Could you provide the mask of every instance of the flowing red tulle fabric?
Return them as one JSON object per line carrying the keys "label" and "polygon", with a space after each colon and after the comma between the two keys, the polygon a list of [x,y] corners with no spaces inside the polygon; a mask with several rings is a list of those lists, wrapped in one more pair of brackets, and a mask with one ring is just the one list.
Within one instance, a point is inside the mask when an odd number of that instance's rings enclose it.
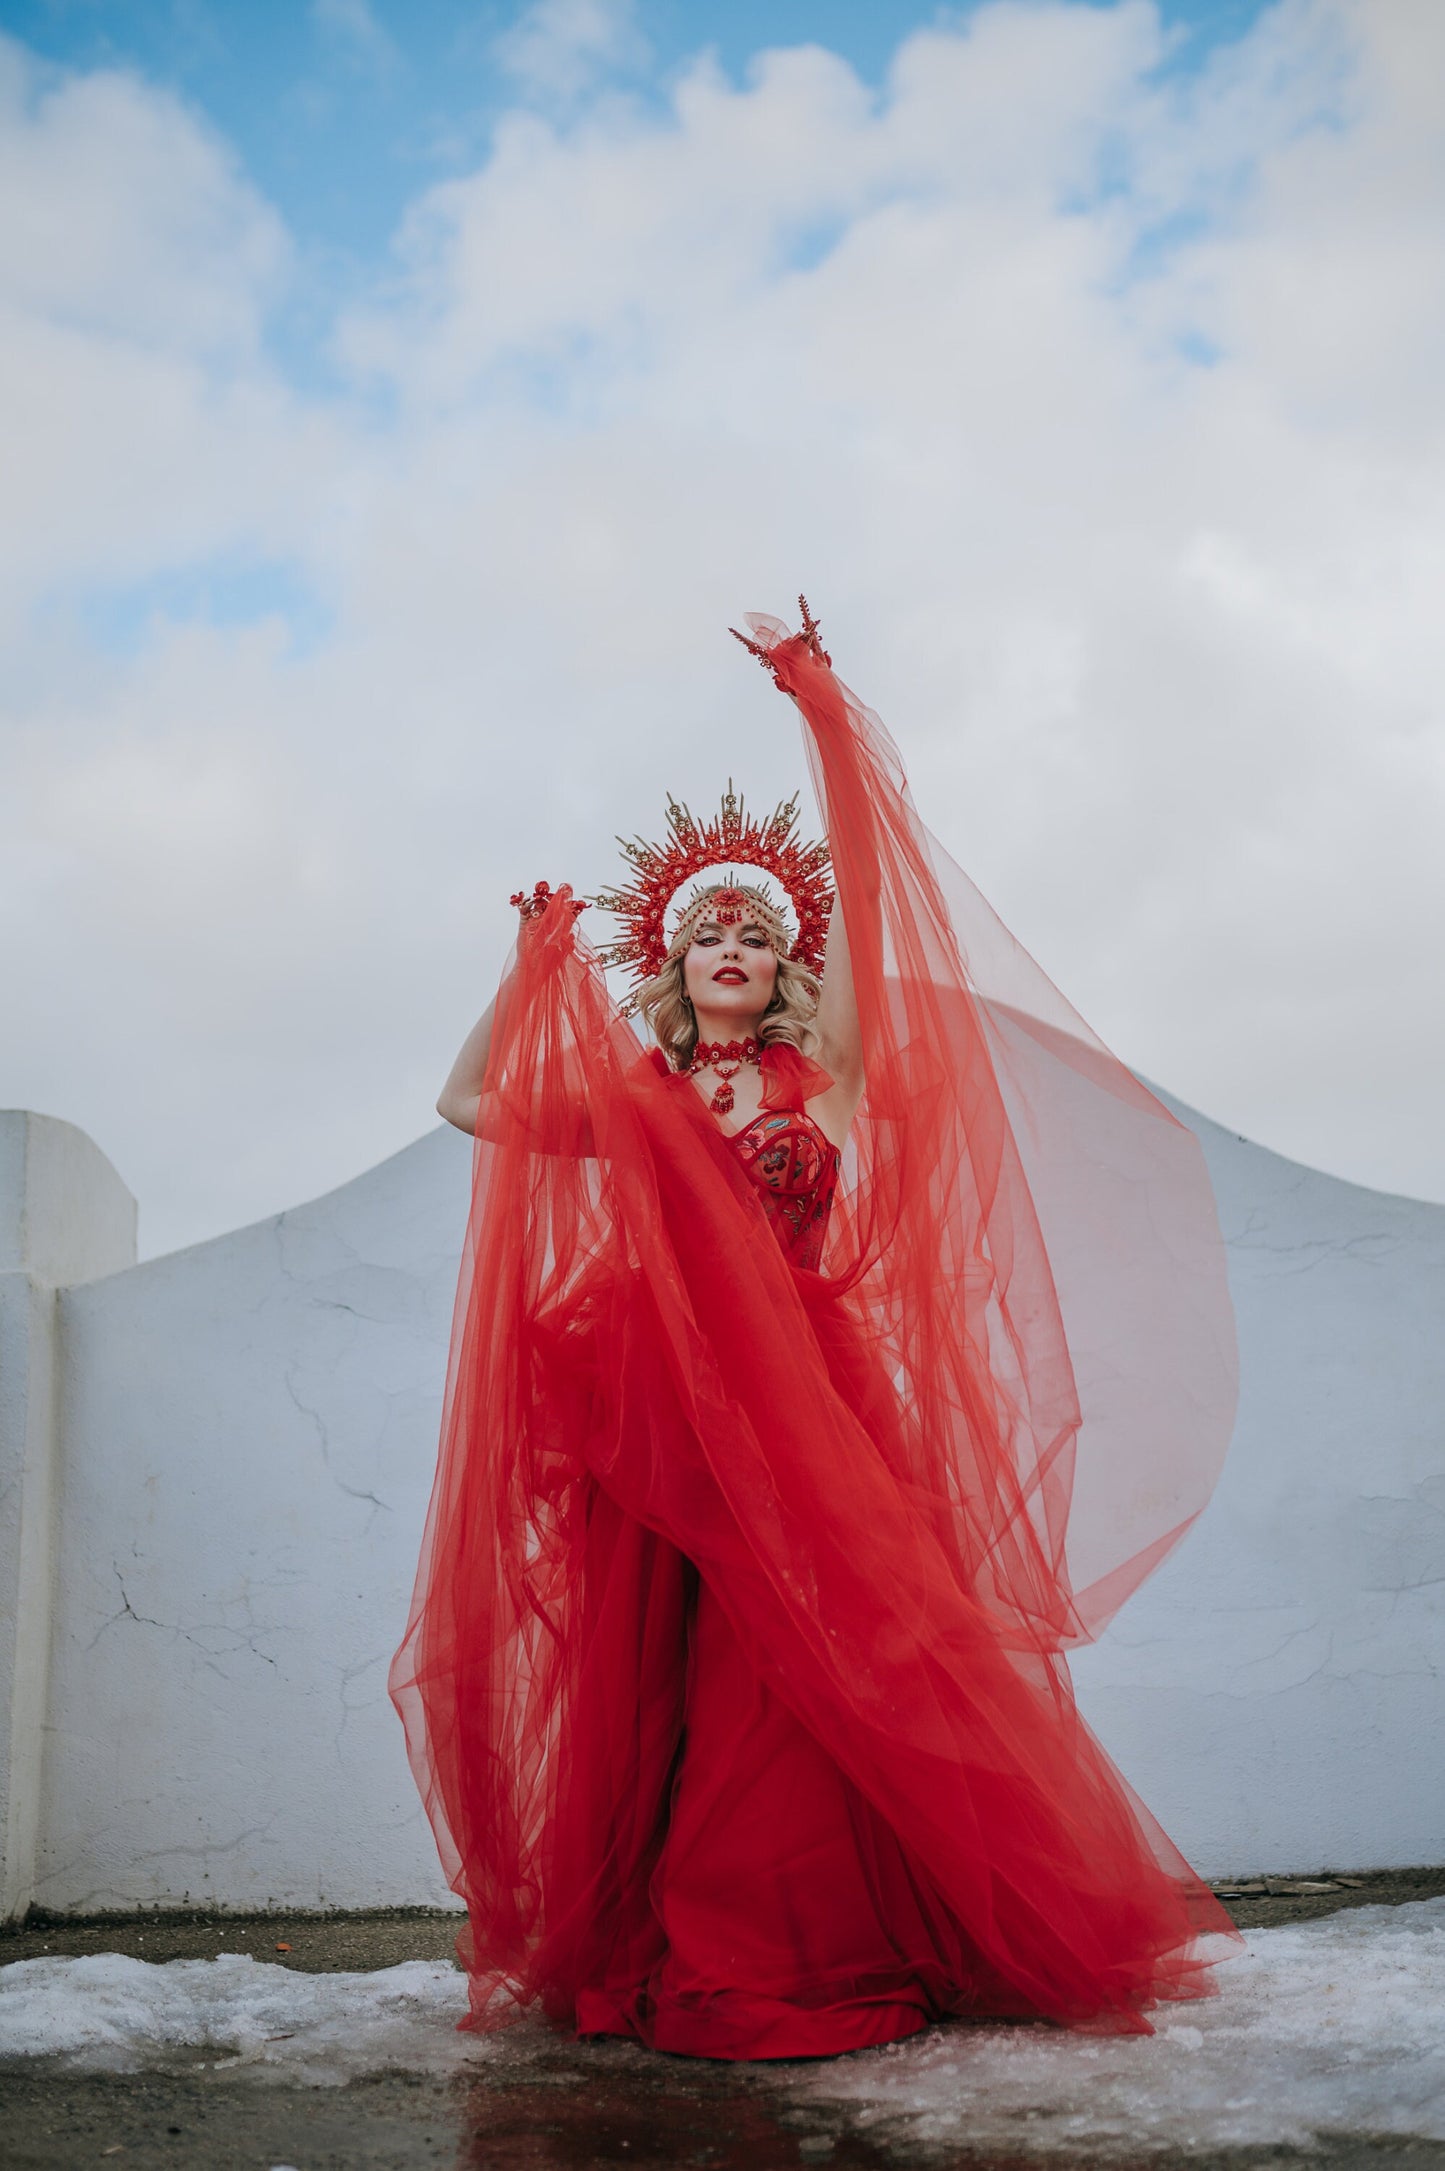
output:
{"label": "flowing red tulle fabric", "polygon": [[438,1469],[411,1618],[391,1683],[449,1880],[465,1901],[473,2025],[491,2027],[531,2001],[579,2031],[627,2033],[662,2049],[729,2058],[836,2052],[903,2035],[941,2015],[1045,2017],[1073,2026],[1144,2031],[1151,2002],[1203,1994],[1229,1920],[1125,1783],[1075,1710],[1065,1652],[1097,1631],[1189,1526],[1209,1496],[1233,1424],[1235,1353],[1221,1237],[1198,1142],[1091,1034],[918,822],[892,741],[803,637],[753,618],[777,680],[801,711],[846,921],[864,1033],[867,1085],[829,1217],[825,1140],[808,1163],[806,1101],[827,1079],[788,1051],[766,1058],[766,1109],[783,1114],[801,1212],[764,1197],[753,1140],[727,1137],[693,1086],[643,1054],[561,894],[525,931],[500,1003],[481,1117]]}

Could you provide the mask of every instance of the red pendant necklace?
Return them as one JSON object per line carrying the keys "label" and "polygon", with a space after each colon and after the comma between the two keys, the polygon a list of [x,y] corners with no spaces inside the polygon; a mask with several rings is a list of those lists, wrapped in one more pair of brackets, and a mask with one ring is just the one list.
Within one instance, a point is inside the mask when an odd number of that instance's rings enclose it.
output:
{"label": "red pendant necklace", "polygon": [[695,1075],[708,1067],[715,1070],[718,1082],[709,1104],[713,1114],[726,1115],[732,1111],[734,1104],[732,1081],[743,1063],[759,1064],[762,1050],[758,1040],[750,1037],[740,1041],[734,1040],[725,1044],[698,1042],[687,1075]]}

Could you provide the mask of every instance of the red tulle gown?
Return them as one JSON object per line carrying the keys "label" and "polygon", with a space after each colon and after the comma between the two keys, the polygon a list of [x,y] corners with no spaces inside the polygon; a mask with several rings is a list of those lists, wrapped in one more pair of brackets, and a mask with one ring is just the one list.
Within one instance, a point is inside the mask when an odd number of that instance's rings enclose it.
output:
{"label": "red tulle gown", "polygon": [[478,1137],[439,1468],[410,1623],[392,1677],[414,1767],[452,1884],[465,1901],[473,2025],[493,2026],[532,2000],[576,2031],[624,2034],[665,2050],[734,2059],[838,2052],[906,2035],[933,2017],[1045,2017],[1073,2026],[1144,2031],[1151,2002],[1201,1994],[1229,1920],[1124,1782],[1076,1711],[1065,1653],[1097,1630],[1200,1512],[1229,1440],[1235,1351],[1217,1216],[1197,1141],[1088,1031],[919,823],[891,741],[806,639],[754,618],[776,678],[801,711],[848,931],[864,1037],[867,1090],[842,1164],[806,1109],[825,1075],[789,1048],[767,1054],[763,1112],[732,1136],[622,1019],[562,895],[527,931],[498,1014]]}

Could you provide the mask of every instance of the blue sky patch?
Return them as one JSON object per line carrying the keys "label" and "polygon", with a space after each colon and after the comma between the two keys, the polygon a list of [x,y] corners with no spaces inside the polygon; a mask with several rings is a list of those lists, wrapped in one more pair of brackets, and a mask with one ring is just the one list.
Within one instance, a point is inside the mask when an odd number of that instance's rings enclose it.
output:
{"label": "blue sky patch", "polygon": [[247,559],[229,554],[182,567],[173,567],[123,585],[96,585],[51,598],[50,610],[78,622],[97,649],[117,657],[132,657],[142,652],[161,631],[179,623],[233,628],[279,619],[286,625],[293,659],[315,651],[331,630],[333,616],[295,568],[279,562]]}
{"label": "blue sky patch", "polygon": [[[183,98],[234,144],[255,184],[280,211],[304,248],[329,261],[331,276],[344,284],[344,258],[367,264],[384,254],[407,204],[425,187],[483,161],[498,114],[518,101],[518,83],[504,64],[505,39],[526,10],[511,0],[464,6],[453,0],[171,0],[0,0],[0,27],[44,57],[70,67],[128,67]],[[600,64],[594,87],[613,87],[661,105],[674,74],[697,53],[709,49],[729,76],[741,83],[756,53],[767,48],[815,43],[841,54],[865,82],[881,83],[893,53],[910,31],[933,22],[962,23],[978,5],[942,8],[909,0],[793,0],[782,6],[737,0],[724,7],[688,0],[638,0],[635,36]],[[1265,9],[1265,0],[1161,0],[1161,17],[1177,34],[1171,68],[1195,68],[1216,46],[1239,38]]]}

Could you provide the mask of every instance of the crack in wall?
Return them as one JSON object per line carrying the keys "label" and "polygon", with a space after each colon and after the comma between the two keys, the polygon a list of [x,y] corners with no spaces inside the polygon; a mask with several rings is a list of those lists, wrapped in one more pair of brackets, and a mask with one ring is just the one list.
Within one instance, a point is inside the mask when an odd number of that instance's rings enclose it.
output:
{"label": "crack in wall", "polygon": [[[184,1641],[201,1651],[215,1671],[215,1660],[244,1651],[275,1669],[279,1663],[270,1653],[260,1648],[259,1638],[279,1632],[276,1624],[258,1624],[247,1631],[219,1621],[204,1623],[194,1629],[141,1614],[131,1602],[119,1564],[112,1561],[112,1570],[120,1590],[121,1606],[101,1623],[84,1648],[87,1653],[93,1651],[107,1631],[126,1619],[158,1630],[172,1638]],[[218,1650],[202,1640],[207,1635],[232,1638],[230,1646]],[[249,1593],[244,1593],[238,1602],[249,1606]]]}

